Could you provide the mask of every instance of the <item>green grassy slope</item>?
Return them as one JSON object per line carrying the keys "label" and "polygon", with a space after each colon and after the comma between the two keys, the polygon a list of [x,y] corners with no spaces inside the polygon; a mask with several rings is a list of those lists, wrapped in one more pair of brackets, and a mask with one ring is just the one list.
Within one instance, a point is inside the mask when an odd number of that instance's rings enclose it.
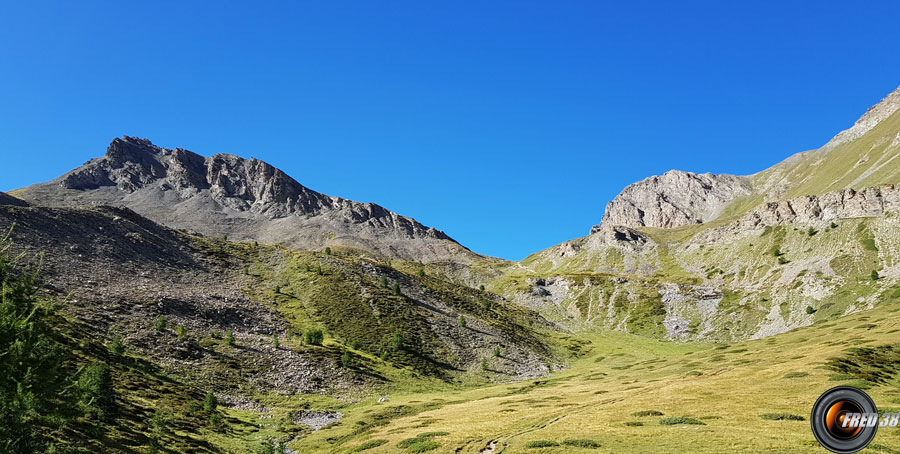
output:
{"label": "green grassy slope", "polygon": [[[567,370],[543,380],[464,391],[450,395],[439,393],[396,396],[388,403],[365,402],[350,413],[341,426],[316,433],[294,445],[299,448],[315,447],[317,452],[353,452],[353,447],[383,443],[364,452],[378,453],[417,452],[403,447],[404,441],[428,432],[444,434],[431,437],[435,453],[476,453],[496,442],[495,452],[514,453],[610,452],[622,453],[669,452],[716,453],[726,449],[730,452],[821,453],[806,420],[818,395],[834,385],[851,384],[866,388],[881,409],[900,408],[898,365],[893,347],[900,328],[900,302],[887,302],[883,307],[828,323],[822,323],[766,339],[731,344],[669,343],[623,334],[590,334],[592,352]],[[867,452],[899,452],[900,430],[882,429]],[[384,414],[397,415],[384,425],[358,424]],[[529,444],[544,441],[561,445],[529,449]]]}

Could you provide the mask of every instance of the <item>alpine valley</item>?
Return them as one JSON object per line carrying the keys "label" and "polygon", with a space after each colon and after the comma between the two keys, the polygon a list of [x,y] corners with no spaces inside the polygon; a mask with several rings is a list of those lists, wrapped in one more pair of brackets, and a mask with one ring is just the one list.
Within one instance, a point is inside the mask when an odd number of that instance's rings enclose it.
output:
{"label": "alpine valley", "polygon": [[[900,88],[819,149],[799,153],[770,168],[748,176],[672,171],[631,184],[612,200],[585,234],[515,262],[479,255],[439,230],[380,206],[317,193],[266,162],[223,154],[207,157],[180,148],[166,149],[138,137],[114,138],[104,154],[51,181],[0,194],[0,232],[9,232],[3,242],[0,366],[11,411],[0,415],[8,442],[0,441],[1,452],[208,453],[471,453],[822,452],[805,421],[817,396],[834,385],[849,384],[866,389],[879,405],[900,404],[900,159]],[[882,430],[866,452],[900,453],[900,430]]]}

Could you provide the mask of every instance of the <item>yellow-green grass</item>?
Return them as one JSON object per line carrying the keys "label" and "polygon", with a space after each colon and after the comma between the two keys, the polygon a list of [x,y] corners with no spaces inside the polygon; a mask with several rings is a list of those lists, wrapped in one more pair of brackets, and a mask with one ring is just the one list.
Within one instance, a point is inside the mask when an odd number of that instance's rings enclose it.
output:
{"label": "yellow-green grass", "polygon": [[[345,409],[348,415],[339,426],[311,434],[293,446],[305,452],[344,452],[368,440],[388,440],[367,453],[403,452],[396,444],[424,432],[442,431],[450,433],[437,439],[436,453],[478,453],[492,441],[498,441],[496,452],[510,453],[597,452],[635,453],[658,452],[736,452],[821,453],[806,421],[763,419],[762,414],[779,413],[808,417],[814,400],[824,391],[839,384],[860,383],[851,377],[842,377],[826,367],[830,358],[845,356],[848,348],[894,344],[900,331],[900,304],[894,303],[867,312],[855,314],[827,324],[818,324],[770,338],[728,345],[668,343],[620,333],[604,333],[592,335],[593,352],[576,362],[573,366],[546,379],[467,390],[390,395],[388,402],[378,403],[372,399]],[[894,379],[867,389],[881,407],[898,406],[900,392]],[[385,425],[364,426],[356,422],[401,407],[411,414],[390,419]],[[900,429],[882,429],[873,443],[887,447],[900,445]],[[601,448],[577,448],[561,444],[567,438],[599,441]],[[686,417],[703,421],[704,425],[683,424],[660,425],[661,417]],[[527,448],[528,441],[554,440],[560,447]],[[666,416],[633,416],[649,410],[661,411]],[[643,426],[625,424],[639,420]]]}

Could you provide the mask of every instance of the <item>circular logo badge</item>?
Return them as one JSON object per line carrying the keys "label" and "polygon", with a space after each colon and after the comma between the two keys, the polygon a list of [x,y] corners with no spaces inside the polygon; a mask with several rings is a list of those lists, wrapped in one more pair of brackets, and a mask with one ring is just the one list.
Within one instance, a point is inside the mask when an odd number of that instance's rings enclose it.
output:
{"label": "circular logo badge", "polygon": [[875,405],[871,398],[864,392],[856,388],[848,386],[839,386],[829,390],[820,396],[814,405],[810,419],[813,433],[819,443],[825,448],[835,453],[844,454],[854,453],[863,449],[871,442],[877,432],[878,424],[878,413]]}

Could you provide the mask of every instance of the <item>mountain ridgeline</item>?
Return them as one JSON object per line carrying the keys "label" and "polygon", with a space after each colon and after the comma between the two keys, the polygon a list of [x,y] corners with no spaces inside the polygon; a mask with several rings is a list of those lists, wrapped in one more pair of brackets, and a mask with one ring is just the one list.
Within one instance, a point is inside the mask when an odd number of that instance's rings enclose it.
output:
{"label": "mountain ridgeline", "polygon": [[421,261],[453,260],[465,262],[476,256],[439,230],[424,226],[411,218],[402,216],[373,203],[362,203],[322,194],[306,188],[280,170],[262,161],[223,154],[205,157],[181,148],[167,149],[155,146],[149,140],[130,137],[113,139],[104,156],[94,159],[50,182],[33,185],[16,191],[16,196],[42,206],[90,206],[101,205],[124,206],[167,226],[213,236],[225,236],[237,240],[283,243],[296,249],[318,250],[328,246],[357,248],[387,257]]}
{"label": "mountain ridgeline", "polygon": [[607,205],[601,224],[593,227],[588,236],[569,241],[532,255],[491,284],[493,289],[573,328],[621,330],[672,339],[725,341],[764,337],[867,309],[899,298],[900,228],[900,107],[899,88],[820,149],[800,153],[762,172],[747,176],[719,175],[672,171],[632,184]]}
{"label": "mountain ridgeline", "polygon": [[[0,329],[12,340],[30,323],[30,316],[59,362],[59,395],[28,395],[30,391],[7,379],[1,390],[21,401],[51,408],[65,400],[53,417],[36,417],[25,405],[2,411],[11,441],[0,440],[0,452],[294,452],[283,445],[300,446],[303,452],[494,452],[501,440],[487,428],[481,433],[421,432],[424,427],[452,427],[479,415],[456,413],[445,422],[431,417],[463,401],[495,396],[523,400],[523,405],[499,409],[504,415],[547,406],[529,394],[571,386],[571,379],[541,378],[568,366],[591,362],[586,380],[610,380],[615,392],[650,393],[615,374],[642,373],[667,359],[652,358],[640,363],[623,364],[637,358],[620,351],[627,342],[693,353],[710,346],[691,341],[742,342],[814,325],[821,332],[833,320],[875,308],[874,314],[897,312],[889,306],[900,304],[900,88],[821,148],[793,156],[752,176],[701,174],[674,170],[626,186],[587,234],[513,262],[474,254],[444,233],[377,205],[325,195],[305,187],[269,163],[225,154],[206,157],[178,148],[159,148],[146,139],[115,138],[103,155],[51,181],[0,194],[0,241],[4,288],[26,283],[18,293],[4,290]],[[555,419],[537,426],[528,418],[500,418],[527,422],[512,438],[554,425],[567,415],[586,415],[621,399],[578,406],[609,391],[592,386],[578,396],[578,404],[537,411]],[[694,356],[674,383],[693,383],[702,373]],[[494,425],[500,405],[491,397],[490,410],[481,413]],[[30,376],[23,362],[3,359],[20,376]],[[712,378],[722,372],[719,354],[711,357]],[[586,448],[600,446],[592,440],[564,440]],[[398,431],[419,433],[415,438],[393,440]],[[728,353],[747,352],[724,344],[713,348]],[[437,398],[439,390],[454,394],[452,399]],[[535,447],[559,445],[545,439]]]}

